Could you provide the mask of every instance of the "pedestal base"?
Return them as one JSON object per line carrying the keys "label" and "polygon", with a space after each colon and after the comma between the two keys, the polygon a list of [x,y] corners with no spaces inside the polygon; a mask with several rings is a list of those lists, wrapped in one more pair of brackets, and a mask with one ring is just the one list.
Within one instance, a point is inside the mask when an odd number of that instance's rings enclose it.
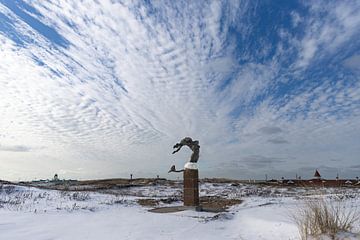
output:
{"label": "pedestal base", "polygon": [[185,168],[184,171],[184,181],[183,198],[184,206],[199,206],[199,193],[198,180],[199,182],[198,175],[198,171],[197,169],[193,169]]}

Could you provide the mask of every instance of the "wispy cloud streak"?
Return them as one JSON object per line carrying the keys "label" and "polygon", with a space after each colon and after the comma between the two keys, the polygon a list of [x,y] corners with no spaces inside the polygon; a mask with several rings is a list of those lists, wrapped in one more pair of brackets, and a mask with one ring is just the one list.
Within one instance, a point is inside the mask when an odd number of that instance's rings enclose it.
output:
{"label": "wispy cloud streak", "polygon": [[[188,156],[184,153],[174,158],[169,154],[173,143],[186,135],[200,140],[202,147],[201,161],[206,175],[224,174],[231,177],[263,176],[263,171],[269,171],[276,176],[293,173],[310,164],[319,166],[340,167],[336,162],[328,163],[329,159],[341,159],[343,166],[354,165],[359,152],[360,118],[360,85],[359,72],[355,66],[360,44],[356,37],[359,33],[360,5],[355,1],[329,2],[320,5],[316,2],[289,4],[282,6],[272,6],[260,1],[227,2],[213,1],[163,1],[150,3],[141,1],[60,1],[16,1],[9,5],[5,0],[0,3],[0,45],[0,108],[2,113],[0,142],[12,146],[47,146],[35,154],[29,153],[29,165],[14,164],[14,157],[3,151],[0,155],[11,166],[21,172],[33,162],[44,162],[42,173],[47,174],[54,169],[61,169],[70,174],[70,169],[82,169],[80,177],[124,176],[130,173],[153,175],[166,171],[172,160],[181,165]],[[280,167],[266,169],[268,159]],[[262,165],[262,172],[252,172],[252,167]],[[228,162],[219,171],[218,161]],[[269,8],[273,9],[271,16],[266,13]],[[234,164],[239,168],[234,172]]]}

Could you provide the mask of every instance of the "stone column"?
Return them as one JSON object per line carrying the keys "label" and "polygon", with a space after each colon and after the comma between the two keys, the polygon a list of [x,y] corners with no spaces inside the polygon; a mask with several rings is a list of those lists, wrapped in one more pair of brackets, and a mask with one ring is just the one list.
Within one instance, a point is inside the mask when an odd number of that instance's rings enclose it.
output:
{"label": "stone column", "polygon": [[199,180],[198,173],[197,164],[195,163],[190,163],[190,162],[185,165],[184,170],[184,181],[183,198],[184,206],[199,206],[199,189],[198,185]]}

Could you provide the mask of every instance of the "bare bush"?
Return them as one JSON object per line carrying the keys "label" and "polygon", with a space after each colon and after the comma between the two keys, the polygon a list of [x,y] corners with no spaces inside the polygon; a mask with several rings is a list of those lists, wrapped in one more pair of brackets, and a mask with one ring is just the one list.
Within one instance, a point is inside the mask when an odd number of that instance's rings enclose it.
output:
{"label": "bare bush", "polygon": [[78,201],[86,201],[90,199],[90,197],[89,193],[85,192],[74,192],[71,197],[73,200]]}
{"label": "bare bush", "polygon": [[16,190],[15,186],[9,185],[2,185],[0,189],[0,192],[3,192],[8,195],[13,193],[17,191]]}
{"label": "bare bush", "polygon": [[71,200],[80,201],[86,201],[91,199],[90,194],[87,192],[77,192],[63,191],[59,191],[61,199],[62,198],[67,198]]}
{"label": "bare bush", "polygon": [[335,239],[335,234],[342,232],[350,232],[354,226],[360,219],[360,215],[357,209],[351,208],[350,206],[346,207],[346,201],[340,198],[336,199],[326,199],[323,197],[306,200],[298,210],[291,214],[292,219],[296,224],[299,230],[300,236],[302,240],[313,239],[321,235],[328,235],[331,239]]}
{"label": "bare bush", "polygon": [[67,191],[60,190],[58,191],[60,194],[60,198],[69,198],[70,200],[71,196],[71,193]]}

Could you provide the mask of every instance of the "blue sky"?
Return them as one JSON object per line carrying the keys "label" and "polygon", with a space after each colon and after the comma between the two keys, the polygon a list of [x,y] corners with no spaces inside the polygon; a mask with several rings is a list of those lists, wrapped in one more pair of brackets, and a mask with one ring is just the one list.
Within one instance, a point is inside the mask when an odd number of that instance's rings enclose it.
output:
{"label": "blue sky", "polygon": [[263,178],[266,174],[271,178],[302,176],[310,178],[316,167],[325,177],[334,178],[338,172],[343,177],[360,176],[360,2],[355,1],[93,1],[0,0],[0,174],[0,178],[13,180],[51,177],[55,172],[65,178],[92,178],[127,177],[131,173],[140,177],[167,176],[167,171],[173,163],[180,167],[189,159],[190,150],[183,150],[176,155],[171,155],[172,145],[185,136],[200,140],[201,150],[199,165],[202,177]]}

